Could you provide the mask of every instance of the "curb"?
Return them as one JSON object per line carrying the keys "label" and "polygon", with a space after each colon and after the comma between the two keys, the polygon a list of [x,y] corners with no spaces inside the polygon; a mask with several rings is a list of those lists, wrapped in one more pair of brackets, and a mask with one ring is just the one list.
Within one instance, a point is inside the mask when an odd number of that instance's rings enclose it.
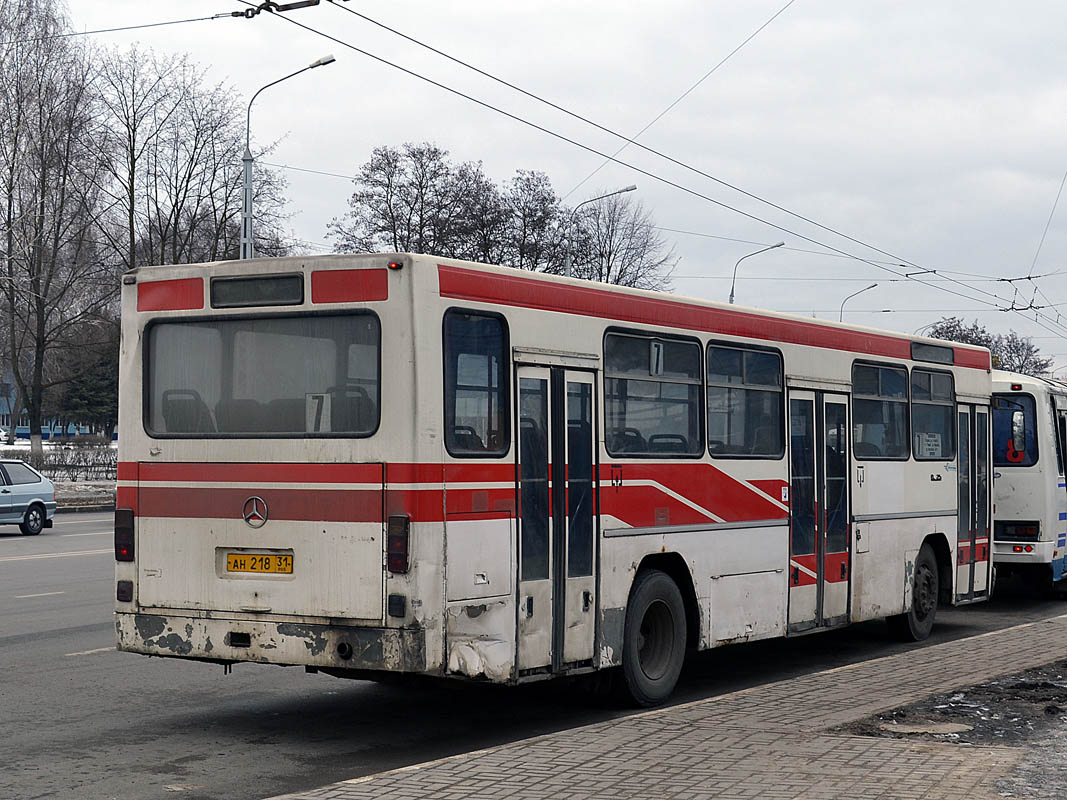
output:
{"label": "curb", "polygon": [[108,503],[98,504],[72,505],[57,505],[55,513],[71,513],[92,512],[113,511],[115,507],[114,501]]}

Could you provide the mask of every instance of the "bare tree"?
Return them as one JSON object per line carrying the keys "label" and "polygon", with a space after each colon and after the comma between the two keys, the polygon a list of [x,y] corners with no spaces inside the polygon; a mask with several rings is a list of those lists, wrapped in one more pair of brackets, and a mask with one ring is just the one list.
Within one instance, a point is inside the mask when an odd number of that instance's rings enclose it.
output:
{"label": "bare tree", "polygon": [[960,317],[944,317],[928,328],[927,335],[935,338],[987,347],[991,352],[992,363],[995,368],[1007,370],[1044,378],[1049,375],[1054,359],[1040,355],[1040,349],[1033,343],[1031,338],[1019,336],[1014,330],[1006,334],[994,334],[975,320],[972,324],[968,325]]}
{"label": "bare tree", "polygon": [[657,231],[651,216],[640,201],[635,202],[623,194],[617,194],[583,207],[575,223],[575,272],[577,276],[600,282],[645,289],[670,290],[670,275],[677,259]]}
{"label": "bare tree", "polygon": [[447,152],[430,143],[407,144],[399,148],[384,146],[375,149],[369,161],[361,166],[347,214],[331,223],[328,230],[339,252],[408,251],[487,262],[543,271],[557,269],[562,262],[559,201],[546,174],[521,170],[501,187],[489,179],[478,162],[451,163]]}
{"label": "bare tree", "polygon": [[72,376],[59,369],[57,355],[63,348],[84,342],[72,332],[115,299],[116,278],[99,259],[93,230],[102,205],[98,187],[104,166],[94,143],[103,133],[98,125],[99,107],[92,89],[95,65],[83,43],[53,37],[67,28],[67,22],[55,0],[19,0],[0,5],[0,37],[15,44],[0,53],[0,139],[12,144],[3,154],[6,225],[3,295],[10,370],[29,415],[31,440],[35,454],[41,453],[41,425],[48,395]]}
{"label": "bare tree", "polygon": [[[124,52],[110,51],[102,60],[102,99],[108,131],[109,167],[101,188],[112,199],[112,212],[101,220],[101,237],[124,268],[165,263],[186,263],[238,257],[239,248],[242,174],[240,160],[244,142],[244,107],[230,86],[205,84],[205,71],[182,56],[163,57],[134,48]],[[292,247],[281,229],[285,221],[285,182],[279,172],[261,167],[257,172],[254,200],[257,213],[256,250],[264,255],[285,255]]]}
{"label": "bare tree", "polygon": [[543,172],[519,170],[508,184],[506,197],[509,213],[508,240],[509,248],[506,264],[520,268],[538,271],[557,272],[561,270],[563,258],[563,243],[561,227],[562,213],[559,200],[547,175]]}

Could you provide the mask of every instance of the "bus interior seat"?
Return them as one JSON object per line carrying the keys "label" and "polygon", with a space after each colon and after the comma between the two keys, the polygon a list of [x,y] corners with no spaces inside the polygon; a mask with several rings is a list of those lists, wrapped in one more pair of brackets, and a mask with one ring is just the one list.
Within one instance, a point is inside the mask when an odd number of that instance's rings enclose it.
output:
{"label": "bus interior seat", "polygon": [[336,432],[368,432],[377,426],[377,406],[364,387],[348,385],[343,387],[332,388],[328,390],[332,395],[331,429]]}
{"label": "bus interior seat", "polygon": [[453,432],[453,443],[460,449],[466,451],[481,451],[485,450],[484,444],[479,436],[473,427],[462,425],[455,425]]}
{"label": "bus interior seat", "polygon": [[305,400],[301,398],[277,398],[267,402],[266,414],[271,423],[271,430],[278,432],[286,432],[299,433],[305,431]]}
{"label": "bus interior seat", "polygon": [[219,432],[235,433],[252,432],[262,432],[271,429],[265,417],[265,410],[259,402],[253,399],[220,400],[216,405],[215,413]]}
{"label": "bus interior seat", "polygon": [[521,417],[519,426],[520,444],[520,457],[524,462],[547,463],[546,436],[539,423],[533,417]]}
{"label": "bus interior seat", "polygon": [[647,452],[648,446],[644,438],[638,429],[630,427],[617,430],[611,433],[611,451],[615,453],[638,453]]}
{"label": "bus interior seat", "polygon": [[690,444],[688,439],[685,435],[667,433],[665,434],[653,434],[648,437],[647,444],[649,452],[662,453],[687,453],[691,452]]}
{"label": "bus interior seat", "polygon": [[215,426],[208,408],[196,390],[177,390],[166,390],[162,393],[161,406],[166,432],[176,433],[215,432]]}

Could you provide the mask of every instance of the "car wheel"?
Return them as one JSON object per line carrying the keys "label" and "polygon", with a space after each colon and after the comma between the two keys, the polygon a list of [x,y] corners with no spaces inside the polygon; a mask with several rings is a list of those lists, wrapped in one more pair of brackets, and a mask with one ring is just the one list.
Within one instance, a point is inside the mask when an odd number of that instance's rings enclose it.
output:
{"label": "car wheel", "polygon": [[19,526],[22,534],[30,536],[40,534],[44,526],[45,520],[45,512],[43,507],[37,504],[29,506],[23,521]]}
{"label": "car wheel", "polygon": [[888,618],[891,632],[897,637],[905,641],[922,641],[930,635],[934,623],[939,597],[939,579],[936,559],[931,547],[924,543],[915,561],[912,584],[912,604],[908,612]]}
{"label": "car wheel", "polygon": [[684,662],[686,647],[686,617],[682,596],[674,581],[664,571],[648,570],[639,574],[631,591],[626,613],[622,671],[626,688],[631,698],[640,706],[651,706],[664,702],[674,689]]}

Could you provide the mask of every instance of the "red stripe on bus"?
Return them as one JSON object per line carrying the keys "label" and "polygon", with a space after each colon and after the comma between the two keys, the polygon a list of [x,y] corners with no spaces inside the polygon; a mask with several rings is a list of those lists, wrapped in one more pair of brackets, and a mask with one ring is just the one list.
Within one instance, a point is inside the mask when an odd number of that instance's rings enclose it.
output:
{"label": "red stripe on bus", "polygon": [[815,585],[817,581],[817,558],[815,554],[807,554],[803,555],[792,555],[789,560],[803,568],[794,567],[791,562],[790,569],[790,585],[794,587]]}
{"label": "red stripe on bus", "polygon": [[138,462],[117,462],[116,479],[120,481],[128,480],[129,481],[136,481],[138,478]]}
{"label": "red stripe on bus", "polygon": [[[461,300],[492,303],[643,324],[700,331],[904,359],[911,359],[911,340],[878,333],[852,330],[730,309],[699,306],[679,301],[653,297],[644,297],[594,288],[553,283],[523,276],[502,275],[446,265],[438,265],[440,296]],[[956,366],[988,370],[991,366],[989,352],[953,346]]]}
{"label": "red stripe on bus", "polygon": [[138,506],[137,502],[138,496],[138,491],[136,487],[120,487],[116,488],[116,508],[124,508],[133,509],[135,516],[138,511]]}
{"label": "red stripe on bus", "polygon": [[382,483],[382,464],[278,463],[154,463],[140,462],[138,481],[143,483],[157,481],[199,482],[296,483]]}
{"label": "red stripe on bus", "polygon": [[784,505],[788,506],[789,502],[787,496],[783,500],[783,489],[789,486],[787,481],[776,479],[770,480],[750,480],[749,483]]}
{"label": "red stripe on bus", "polygon": [[346,270],[314,270],[311,274],[312,303],[366,302],[388,300],[388,269],[348,269]]}
{"label": "red stripe on bus", "polygon": [[[826,553],[824,560],[824,576],[827,583],[847,583],[849,579],[849,552],[842,552],[840,553]],[[844,576],[842,576],[842,564],[845,568]]]}
{"label": "red stripe on bus", "polygon": [[191,310],[204,308],[204,282],[202,278],[191,278],[137,283],[137,311]]}
{"label": "red stripe on bus", "polygon": [[[657,525],[653,509],[641,503],[634,492],[633,481],[653,481],[728,522],[760,520],[784,519],[788,514],[785,510],[711,464],[701,463],[651,464],[618,463],[600,465],[602,511],[628,521],[627,516],[651,521],[632,523],[636,526]],[[658,496],[666,503],[669,496],[662,489],[654,489],[654,496],[643,491],[638,495],[643,498]],[[710,518],[693,510],[694,522],[706,521]],[[674,521],[673,516],[670,524],[693,524]],[[672,499],[668,504],[681,503]]]}
{"label": "red stripe on bus", "polygon": [[245,502],[253,494],[262,498],[268,507],[268,520],[351,522],[383,522],[383,499],[381,491],[353,490],[318,490],[223,488],[180,488],[141,486],[138,493],[139,517],[241,519]]}

